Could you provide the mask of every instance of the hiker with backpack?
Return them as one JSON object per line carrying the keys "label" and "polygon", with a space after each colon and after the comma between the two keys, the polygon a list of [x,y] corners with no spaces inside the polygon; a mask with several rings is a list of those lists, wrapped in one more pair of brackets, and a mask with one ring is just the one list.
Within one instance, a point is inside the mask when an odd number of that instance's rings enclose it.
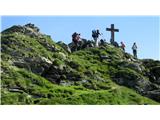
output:
{"label": "hiker with backpack", "polygon": [[95,47],[96,47],[100,46],[98,45],[98,41],[99,35],[101,35],[99,31],[99,29],[95,30],[92,30],[92,36],[95,42]]}
{"label": "hiker with backpack", "polygon": [[122,41],[121,43],[121,47],[124,52],[125,52],[125,45]]}
{"label": "hiker with backpack", "polygon": [[72,40],[75,45],[75,50],[77,50],[80,39],[80,34],[75,32],[72,34]]}
{"label": "hiker with backpack", "polygon": [[135,42],[134,43],[132,47],[134,58],[137,58],[137,46]]}

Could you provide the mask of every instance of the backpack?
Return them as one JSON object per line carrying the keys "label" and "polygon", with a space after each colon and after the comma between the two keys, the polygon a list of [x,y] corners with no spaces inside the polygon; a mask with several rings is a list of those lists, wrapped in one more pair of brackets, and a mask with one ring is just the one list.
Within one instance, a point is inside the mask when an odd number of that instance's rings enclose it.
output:
{"label": "backpack", "polygon": [[137,46],[134,44],[132,47],[133,50],[137,50]]}
{"label": "backpack", "polygon": [[122,48],[125,48],[125,44],[123,42],[122,44]]}
{"label": "backpack", "polygon": [[93,39],[95,37],[97,37],[97,31],[96,30],[92,30],[92,35]]}
{"label": "backpack", "polygon": [[72,34],[72,40],[75,44],[76,43],[78,42],[80,38],[80,34],[79,34],[75,32],[75,33]]}
{"label": "backpack", "polygon": [[75,31],[72,35],[72,39],[74,39],[77,35],[77,33]]}

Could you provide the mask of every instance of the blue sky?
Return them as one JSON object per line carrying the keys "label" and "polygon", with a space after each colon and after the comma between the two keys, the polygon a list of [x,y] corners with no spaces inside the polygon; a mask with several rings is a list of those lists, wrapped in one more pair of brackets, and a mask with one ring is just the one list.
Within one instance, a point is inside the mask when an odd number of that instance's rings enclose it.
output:
{"label": "blue sky", "polygon": [[70,43],[71,41],[71,36],[73,32],[77,32],[81,33],[81,37],[84,38],[88,39],[92,39],[91,35],[91,31],[98,28],[103,35],[101,38],[105,38],[109,43],[110,36],[110,32],[106,32],[106,27],[110,27],[110,24],[115,24],[115,28],[119,28],[119,32],[115,32],[115,39],[119,44],[122,40],[126,45],[126,51],[132,54],[132,50],[131,49],[133,42],[136,42],[138,47],[138,57],[141,58],[146,58],[159,59],[160,61],[160,40],[159,36],[160,32],[159,30],[160,26],[160,21],[158,16],[2,16],[1,23],[2,21],[2,30],[3,30],[12,26],[13,25],[23,25],[30,22],[34,24],[39,27],[41,32],[50,35],[54,41],[63,41],[66,43]]}

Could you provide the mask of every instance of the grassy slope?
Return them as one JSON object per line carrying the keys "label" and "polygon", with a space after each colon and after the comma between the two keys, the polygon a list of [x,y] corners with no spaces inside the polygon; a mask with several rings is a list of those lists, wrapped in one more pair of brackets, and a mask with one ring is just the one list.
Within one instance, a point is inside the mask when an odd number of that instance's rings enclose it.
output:
{"label": "grassy slope", "polygon": [[[51,45],[55,45],[56,47],[60,49],[60,47],[55,44],[50,38],[44,35],[43,38],[43,40],[38,39],[29,37],[29,36],[24,35],[20,33],[12,33],[8,34],[2,34],[2,39],[1,37],[2,44],[2,48],[4,45],[5,50],[6,51],[2,52],[2,59],[5,60],[11,59],[13,58],[32,57],[32,58],[36,57],[40,57],[42,56],[51,60],[53,58],[53,54],[55,54],[49,50],[43,45],[41,41],[44,43]],[[14,51],[16,55],[12,55]],[[62,49],[60,50],[64,52],[64,50]],[[11,58],[11,54],[12,56]]]}
{"label": "grassy slope", "polygon": [[[48,50],[35,39],[30,37],[19,34],[7,34],[6,36],[11,36],[9,39],[5,38],[5,35],[1,37],[4,40],[14,41],[13,44],[6,44],[7,50],[2,53],[2,67],[3,71],[1,75],[2,81],[2,104],[158,104],[158,103],[150,99],[144,97],[138,94],[133,90],[116,84],[111,80],[110,75],[111,71],[112,73],[116,72],[116,67],[113,65],[116,65],[117,59],[123,59],[123,54],[121,50],[117,49],[113,49],[109,46],[107,49],[103,49],[93,48],[79,51],[72,54],[68,56],[68,59],[78,66],[76,67],[68,64],[68,61],[62,59],[59,55]],[[85,83],[78,82],[74,85],[70,86],[62,86],[53,84],[46,79],[40,76],[30,72],[24,69],[13,66],[9,61],[13,59],[13,56],[11,56],[11,51],[18,51],[22,56],[29,57],[35,57],[42,56],[46,57],[51,60],[56,58],[60,61],[73,69],[79,74],[89,81]],[[98,54],[102,54],[110,56],[114,59],[110,62],[104,61],[105,62],[100,62]],[[50,44],[56,44],[50,40],[52,39],[47,38],[46,40]],[[94,76],[99,77],[104,79],[102,80],[97,80]],[[29,47],[34,51],[25,51]],[[18,88],[18,91],[12,91]]]}
{"label": "grassy slope", "polygon": [[51,83],[47,80],[39,76],[29,72],[23,69],[20,69],[16,67],[10,67],[6,65],[6,69],[8,69],[8,73],[4,75],[2,73],[2,86],[7,84],[9,88],[20,87],[22,91],[14,92],[9,92],[7,88],[2,89],[2,104],[159,104],[147,98],[141,96],[134,91],[125,87],[120,86],[116,85],[113,88],[113,86],[107,90],[95,90],[87,89],[81,86],[74,86],[68,87],[56,85]]}

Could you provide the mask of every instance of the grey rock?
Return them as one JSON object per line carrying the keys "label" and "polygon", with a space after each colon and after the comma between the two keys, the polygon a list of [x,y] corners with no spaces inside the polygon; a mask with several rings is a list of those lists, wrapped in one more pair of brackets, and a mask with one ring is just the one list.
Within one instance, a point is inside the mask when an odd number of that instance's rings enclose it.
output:
{"label": "grey rock", "polygon": [[136,71],[141,72],[145,69],[141,66],[141,63],[133,62],[121,61],[120,66],[125,68],[129,68]]}
{"label": "grey rock", "polygon": [[14,60],[13,65],[14,65],[20,68],[24,68],[30,71],[31,71],[31,68],[29,64],[25,62],[15,61]]}
{"label": "grey rock", "polygon": [[147,95],[146,96],[150,98],[160,102],[160,90],[155,90],[153,91],[147,91]]}
{"label": "grey rock", "polygon": [[61,41],[60,41],[56,43],[69,53],[71,53],[71,51],[70,47],[63,42]]}

